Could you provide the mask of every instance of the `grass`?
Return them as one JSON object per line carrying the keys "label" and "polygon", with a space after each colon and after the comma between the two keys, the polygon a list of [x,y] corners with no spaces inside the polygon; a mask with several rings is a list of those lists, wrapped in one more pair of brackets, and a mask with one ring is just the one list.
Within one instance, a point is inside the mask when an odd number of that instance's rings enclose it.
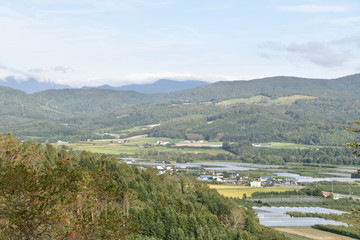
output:
{"label": "grass", "polygon": [[149,124],[151,125],[138,126],[128,129],[122,130],[121,129],[120,134],[130,133],[132,132],[136,132],[140,131],[147,130],[160,125],[161,124]]}
{"label": "grass", "polygon": [[[134,155],[144,154],[151,151],[156,151],[160,153],[164,152],[175,153],[192,153],[196,154],[201,153],[205,153],[215,155],[222,153],[225,154],[230,154],[226,151],[218,148],[211,149],[192,147],[179,147],[177,148],[173,147],[155,146],[157,141],[165,141],[173,143],[179,143],[184,139],[173,139],[161,137],[157,138],[145,137],[137,137],[135,138],[131,138],[128,142],[120,144],[116,139],[106,139],[90,141],[84,141],[75,143],[61,144],[53,144],[56,146],[65,145],[74,150],[96,152],[94,153],[112,154],[117,155],[121,154]],[[139,147],[145,144],[149,144],[153,146],[150,148],[145,148]],[[220,144],[218,143],[210,143],[213,144]]]}
{"label": "grass", "polygon": [[297,100],[310,100],[317,99],[317,97],[302,95],[291,95],[293,96],[282,97],[272,100],[273,101],[269,103],[272,105],[276,104],[283,105],[289,105],[296,101]]}
{"label": "grass", "polygon": [[309,238],[307,237],[294,234],[283,232],[282,232],[285,236],[291,240],[313,240],[313,238]]}
{"label": "grass", "polygon": [[[126,136],[131,133],[145,131],[143,130],[148,130],[154,127],[159,126],[160,126],[160,123],[155,123],[157,124],[151,124],[147,125],[137,126],[127,129],[119,130],[115,130],[115,128],[113,127],[101,128],[96,130],[96,132],[100,133],[107,132],[114,132],[120,136],[124,135]],[[117,117],[118,118],[120,118],[128,116],[129,115],[126,115]]]}
{"label": "grass", "polygon": [[242,98],[232,99],[220,102],[215,105],[226,106],[238,104],[249,104],[266,105],[264,106],[273,105],[289,105],[293,103],[297,100],[309,100],[316,99],[316,97],[301,95],[296,95],[284,97],[281,97],[276,99],[272,99],[268,97],[259,95],[260,96],[256,96],[248,98]]}
{"label": "grass", "polygon": [[245,193],[247,197],[251,197],[251,195],[255,192],[282,192],[292,190],[289,188],[260,188],[243,186],[239,186],[221,185],[217,185],[209,184],[209,187],[215,189],[221,194],[227,197],[231,197],[242,198]]}
{"label": "grass", "polygon": [[264,96],[253,96],[255,97],[247,98],[241,98],[233,99],[222,101],[216,104],[217,105],[221,106],[225,106],[237,104],[255,104],[266,103],[272,100],[268,97]]}
{"label": "grass", "polygon": [[279,149],[307,149],[318,148],[322,148],[325,146],[313,145],[298,144],[294,143],[278,142],[269,142],[267,143],[262,143],[265,145],[272,145],[271,149],[272,148]]}

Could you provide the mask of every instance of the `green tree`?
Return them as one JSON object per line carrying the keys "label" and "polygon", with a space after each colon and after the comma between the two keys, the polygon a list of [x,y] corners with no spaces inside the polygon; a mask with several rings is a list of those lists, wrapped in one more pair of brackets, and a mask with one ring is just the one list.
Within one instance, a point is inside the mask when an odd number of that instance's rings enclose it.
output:
{"label": "green tree", "polygon": [[[347,143],[347,146],[351,147],[353,149],[352,151],[355,155],[360,156],[360,144],[356,142],[351,142]],[[360,129],[357,127],[349,127],[348,130],[351,130],[349,131],[360,133]],[[357,125],[360,126],[360,120],[353,122]]]}
{"label": "green tree", "polygon": [[[353,152],[356,156],[360,156],[360,144],[356,142],[350,142],[346,145],[352,148],[352,154]],[[351,174],[351,178],[360,178],[360,169]],[[353,132],[360,133],[360,129],[357,127],[351,127],[347,129]],[[353,122],[357,125],[360,126],[360,120]]]}

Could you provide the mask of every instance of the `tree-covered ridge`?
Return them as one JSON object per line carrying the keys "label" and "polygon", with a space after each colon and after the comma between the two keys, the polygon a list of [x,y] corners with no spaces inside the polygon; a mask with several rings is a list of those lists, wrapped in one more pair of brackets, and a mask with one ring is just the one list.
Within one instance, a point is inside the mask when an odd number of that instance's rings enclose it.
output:
{"label": "tree-covered ridge", "polygon": [[360,73],[335,79],[316,79],[282,76],[270,77],[261,79],[257,79],[249,81],[222,81],[192,89],[177,92],[165,95],[166,97],[180,100],[207,101],[213,100],[222,101],[230,99],[250,97],[262,94],[269,94],[273,96],[284,96],[300,94],[306,94],[315,96],[346,95],[357,96],[357,90],[360,86]]}
{"label": "tree-covered ridge", "polygon": [[225,142],[222,148],[236,155],[232,158],[242,162],[266,164],[284,164],[290,162],[297,162],[307,164],[323,164],[346,165],[359,165],[360,159],[354,157],[349,150],[345,148],[336,147],[328,148],[296,149],[275,149],[266,147],[262,148],[253,147],[250,142],[243,141],[238,143],[229,143]]}
{"label": "tree-covered ridge", "polygon": [[26,94],[20,91],[0,87],[0,131],[10,132],[23,139],[33,139],[52,142],[57,140],[74,141],[98,138],[95,133],[111,132],[116,133],[137,126],[160,123],[160,126],[147,130],[137,132],[133,134],[147,134],[158,137],[185,138],[190,134],[201,134],[205,140],[224,141],[239,141],[246,140],[256,142],[276,141],[318,145],[339,145],[339,143],[356,140],[353,134],[345,129],[360,113],[360,101],[357,94],[360,74],[332,80],[308,79],[289,77],[277,77],[247,81],[220,82],[169,94],[142,94],[134,92],[99,89],[76,89],[50,90],[34,94]]}
{"label": "tree-covered ridge", "polygon": [[216,191],[182,176],[165,174],[161,175],[154,169],[142,169],[121,163],[114,159],[86,152],[75,154],[64,148],[56,149],[49,145],[43,145],[32,142],[20,142],[8,134],[0,134],[0,239],[204,239],[285,239],[283,235],[271,229],[259,225],[252,210],[240,207],[234,202],[219,195]]}

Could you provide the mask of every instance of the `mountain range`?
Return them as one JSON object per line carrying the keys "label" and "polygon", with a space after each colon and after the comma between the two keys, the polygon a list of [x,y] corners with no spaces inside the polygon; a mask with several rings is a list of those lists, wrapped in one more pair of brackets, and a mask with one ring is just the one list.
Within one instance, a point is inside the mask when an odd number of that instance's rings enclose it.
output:
{"label": "mountain range", "polygon": [[[346,130],[360,115],[360,100],[357,93],[360,88],[360,73],[336,79],[311,79],[281,76],[247,81],[225,81],[208,84],[189,89],[167,93],[149,94],[130,91],[96,88],[48,90],[30,94],[7,87],[0,87],[0,132],[12,132],[18,137],[36,139],[40,141],[52,141],[57,139],[74,140],[93,138],[104,132],[122,133],[125,137],[135,134],[146,134],[174,138],[187,138],[195,135],[200,138],[217,141],[241,141],[245,140],[256,142],[282,141],[307,144],[326,145],[339,145],[355,139],[355,135]],[[134,128],[134,127],[161,123],[154,128]]]}
{"label": "mountain range", "polygon": [[178,81],[166,79],[162,79],[150,84],[132,84],[119,87],[114,87],[107,85],[103,85],[98,87],[98,88],[103,89],[115,90],[134,91],[141,93],[152,94],[161,93],[165,93],[183,90],[188,89],[195,88],[200,86],[210,84],[207,82],[194,80]]}
{"label": "mountain range", "polygon": [[34,78],[29,78],[25,80],[20,80],[15,77],[10,76],[3,79],[0,79],[0,86],[10,87],[12,88],[21,90],[27,93],[33,93],[42,91],[50,89],[59,89],[70,88],[70,86],[59,84],[54,83],[49,81],[50,82],[41,82]]}
{"label": "mountain range", "polygon": [[[94,88],[112,90],[137,91],[136,92],[149,94],[162,93],[172,92],[187,89],[193,88],[204,85],[209,84],[208,82],[194,80],[178,81],[166,79],[161,79],[153,83],[147,84],[132,84],[119,87],[115,87],[108,85],[104,85],[97,87],[82,87],[85,89]],[[54,82],[46,82],[40,81],[34,78],[29,78],[25,80],[21,80],[14,77],[7,77],[3,79],[0,79],[0,86],[4,86],[13,88],[21,90],[27,93],[33,93],[40,92],[45,90],[54,89],[70,89],[71,87],[67,85],[52,83]]]}

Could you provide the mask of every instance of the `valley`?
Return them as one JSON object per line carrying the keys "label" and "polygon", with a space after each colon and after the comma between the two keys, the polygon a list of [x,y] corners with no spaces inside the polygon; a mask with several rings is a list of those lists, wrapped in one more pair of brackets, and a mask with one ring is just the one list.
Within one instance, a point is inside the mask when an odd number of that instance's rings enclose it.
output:
{"label": "valley", "polygon": [[[196,88],[167,93],[150,94],[102,88],[50,90],[30,94],[0,86],[0,104],[5,107],[0,109],[0,131],[12,133],[27,145],[27,140],[33,140],[53,151],[50,147],[73,154],[74,162],[81,165],[84,172],[93,171],[89,159],[109,159],[130,169],[143,169],[128,171],[154,171],[154,175],[168,177],[184,188],[183,181],[193,181],[214,193],[218,193],[247,208],[266,206],[320,206],[353,212],[352,218],[330,216],[331,220],[351,222],[358,217],[358,198],[360,194],[360,186],[356,178],[349,178],[360,166],[360,160],[353,155],[346,143],[359,141],[359,135],[348,130],[360,114],[360,103],[355,90],[360,81],[360,74],[337,79],[327,80],[278,77],[248,81],[220,82],[200,86]],[[314,227],[351,236],[359,236],[354,227],[343,229],[339,227],[329,228],[317,225]],[[143,191],[133,182],[131,191]],[[294,235],[285,235],[292,239],[300,238]],[[189,192],[193,183],[188,183]],[[339,201],[347,201],[345,206]],[[326,219],[324,215],[315,216]]]}
{"label": "valley", "polygon": [[0,240],[339,240],[360,239],[360,31],[360,1],[350,0],[336,1],[314,0],[239,1],[119,0],[64,1],[20,0],[0,2]]}

